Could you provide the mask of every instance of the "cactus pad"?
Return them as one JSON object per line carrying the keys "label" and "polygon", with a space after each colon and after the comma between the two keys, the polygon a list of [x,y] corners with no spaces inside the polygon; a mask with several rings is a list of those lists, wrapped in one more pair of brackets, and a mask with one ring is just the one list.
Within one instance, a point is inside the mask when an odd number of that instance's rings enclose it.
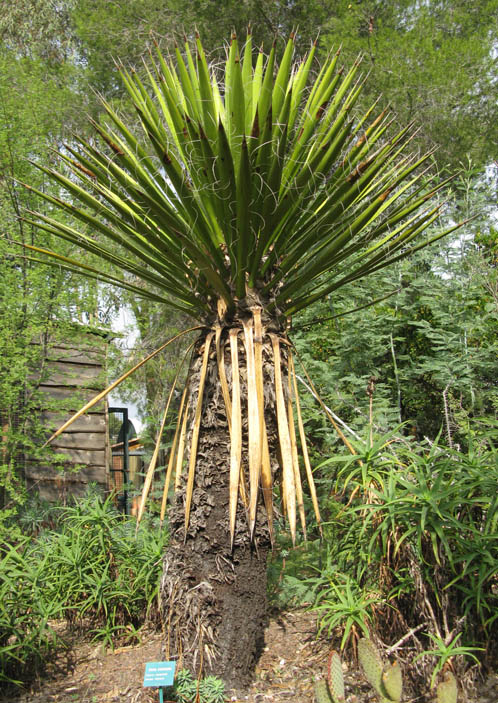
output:
{"label": "cactus pad", "polygon": [[366,678],[369,682],[379,694],[383,695],[382,686],[383,663],[373,643],[368,639],[361,639],[358,643],[358,656]]}
{"label": "cactus pad", "polygon": [[398,663],[396,661],[391,665],[386,666],[382,675],[382,681],[384,689],[383,693],[387,694],[387,698],[391,701],[398,703],[401,701],[402,689],[402,676],[401,669]]}
{"label": "cactus pad", "polygon": [[449,671],[447,671],[444,676],[443,681],[437,686],[437,703],[457,703],[457,684],[455,676]]}
{"label": "cactus pad", "polygon": [[328,661],[328,685],[333,703],[343,703],[345,700],[345,696],[344,681],[342,667],[342,663],[338,653],[334,649],[330,653]]}
{"label": "cactus pad", "polygon": [[314,690],[316,703],[329,703],[333,702],[328,689],[327,681],[322,679],[323,680],[316,681],[314,685]]}

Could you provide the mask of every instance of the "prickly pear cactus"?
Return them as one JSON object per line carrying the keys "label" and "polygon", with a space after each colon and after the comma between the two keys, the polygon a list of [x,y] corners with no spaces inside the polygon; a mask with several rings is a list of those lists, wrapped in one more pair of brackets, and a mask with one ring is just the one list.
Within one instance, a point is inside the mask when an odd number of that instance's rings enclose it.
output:
{"label": "prickly pear cactus", "polygon": [[[358,654],[365,676],[377,693],[381,703],[401,703],[402,691],[402,674],[398,662],[384,666],[383,662],[377,650],[371,640],[363,639],[358,642]],[[328,666],[328,680],[317,681],[314,686],[315,698],[316,703],[345,703],[345,691],[341,660],[337,651],[333,650],[329,653]],[[457,681],[451,671],[447,671],[437,688],[435,703],[457,703]]]}
{"label": "prickly pear cactus", "polygon": [[328,675],[327,680],[321,680],[316,682],[314,687],[316,703],[345,703],[345,698],[344,683],[341,660],[338,654],[335,650],[331,650],[328,661]]}
{"label": "prickly pear cactus", "polygon": [[358,642],[358,653],[359,659],[366,677],[369,682],[374,688],[380,699],[381,703],[400,703],[402,694],[402,676],[400,667],[397,662],[385,665],[372,641],[368,639],[363,639]]}
{"label": "prickly pear cactus", "polygon": [[379,695],[383,697],[382,688],[383,663],[376,649],[371,640],[365,639],[361,639],[358,643],[358,656],[366,678]]}
{"label": "prickly pear cactus", "polygon": [[392,664],[393,665],[387,664],[382,673],[382,683],[388,699],[397,703],[400,703],[402,694],[402,676],[401,669],[397,661]]}
{"label": "prickly pear cactus", "polygon": [[329,655],[328,664],[328,683],[329,689],[333,703],[344,703],[345,699],[345,694],[344,681],[342,667],[342,663],[339,654],[334,650],[332,650]]}
{"label": "prickly pear cactus", "polygon": [[454,675],[449,671],[447,671],[444,676],[443,681],[440,682],[437,688],[437,692],[436,697],[437,703],[457,703],[457,683]]}
{"label": "prickly pear cactus", "polygon": [[314,685],[314,690],[316,703],[333,703],[329,690],[328,685],[326,680],[322,679],[323,680],[316,681]]}

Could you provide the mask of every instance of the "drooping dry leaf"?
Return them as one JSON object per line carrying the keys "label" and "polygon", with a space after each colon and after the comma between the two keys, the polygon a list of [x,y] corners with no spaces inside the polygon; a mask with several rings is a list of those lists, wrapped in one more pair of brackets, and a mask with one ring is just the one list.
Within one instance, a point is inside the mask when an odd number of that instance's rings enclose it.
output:
{"label": "drooping dry leaf", "polygon": [[256,306],[251,309],[253,314],[254,326],[254,341],[256,385],[259,417],[260,421],[260,433],[262,440],[262,451],[261,480],[264,502],[267,516],[271,542],[273,543],[274,536],[273,529],[273,483],[267,433],[264,412],[264,385],[263,362],[263,346],[264,330],[261,317],[261,308]]}
{"label": "drooping dry leaf", "polygon": [[163,523],[166,509],[167,499],[172,472],[175,465],[177,445],[180,433],[180,427],[182,426],[184,407],[188,389],[188,385],[186,385],[183,392],[180,405],[175,433],[172,443],[164,485],[163,492],[160,515],[160,522],[161,528]]}
{"label": "drooping dry leaf", "polygon": [[250,533],[252,538],[255,526],[258,492],[261,473],[262,449],[262,428],[258,405],[258,397],[255,364],[253,330],[250,319],[243,322],[247,372],[247,394],[248,416],[248,443],[249,465],[249,519]]}
{"label": "drooping dry leaf", "polygon": [[225,405],[226,415],[230,433],[231,431],[231,405],[229,389],[226,374],[224,355],[224,349],[221,345],[221,337],[222,329],[221,325],[216,324],[215,329],[215,338],[218,372],[220,382]]}
{"label": "drooping dry leaf", "polygon": [[297,505],[300,517],[300,521],[305,541],[307,537],[302,485],[299,466],[299,464],[294,419],[292,400],[292,396],[293,392],[291,375],[289,370],[288,375],[288,387],[287,412],[291,445],[293,467],[296,492]]}
{"label": "drooping dry leaf", "polygon": [[163,434],[166,421],[169,410],[170,403],[176,383],[172,386],[168,398],[157,437],[152,457],[148,467],[142,490],[141,498],[138,512],[136,529],[137,531],[145,508],[145,504],[149,493],[153,478],[154,473],[156,466],[160,448],[161,440]]}
{"label": "drooping dry leaf", "polygon": [[201,423],[201,418],[204,390],[211,343],[215,333],[211,332],[206,336],[202,363],[199,382],[198,396],[196,406],[193,425],[188,474],[186,490],[185,515],[185,538],[186,540],[190,517],[190,513],[194,482],[196,461],[197,459],[197,449]]}
{"label": "drooping dry leaf", "polygon": [[299,431],[302,451],[306,472],[309,487],[313,505],[320,532],[322,534],[321,520],[317,496],[308,451],[301,411],[293,358],[289,351],[289,373],[292,379],[293,383]]}
{"label": "drooping dry leaf", "polygon": [[281,369],[281,364],[280,341],[277,335],[271,332],[270,336],[273,349],[274,361],[276,403],[278,431],[282,463],[282,491],[285,501],[285,507],[293,544],[295,543],[296,529],[296,493],[289,426],[286,414],[285,401],[283,389]]}
{"label": "drooping dry leaf", "polygon": [[273,517],[273,483],[267,433],[264,425],[263,430],[264,433],[263,440],[262,465],[261,476],[263,497],[267,516],[271,543],[273,544],[274,540]]}
{"label": "drooping dry leaf", "polygon": [[189,346],[179,365],[174,378],[168,397],[155,445],[153,454],[145,477],[137,519],[137,530],[142,518],[146,502],[152,483],[159,453],[161,441],[171,402],[181,370],[189,353],[194,345],[194,343]]}
{"label": "drooping dry leaf", "polygon": [[183,462],[187,429],[187,425],[189,414],[189,404],[186,403],[182,421],[181,428],[175,471],[175,491],[179,488],[183,471]]}
{"label": "drooping dry leaf", "polygon": [[235,525],[240,475],[242,448],[242,426],[240,384],[238,353],[238,339],[237,341],[238,330],[230,329],[230,342],[232,373],[232,398],[231,407],[232,411],[231,424],[230,466],[229,487],[229,514],[230,534],[232,546],[235,534]]}

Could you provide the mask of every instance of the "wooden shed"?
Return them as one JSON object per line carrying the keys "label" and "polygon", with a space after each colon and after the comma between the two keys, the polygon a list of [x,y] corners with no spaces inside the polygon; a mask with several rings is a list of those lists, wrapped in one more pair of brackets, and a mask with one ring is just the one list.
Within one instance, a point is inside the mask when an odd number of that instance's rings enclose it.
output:
{"label": "wooden shed", "polygon": [[[107,401],[102,401],[74,423],[63,433],[52,442],[51,447],[54,453],[51,458],[43,460],[30,456],[25,464],[25,480],[28,489],[34,490],[44,499],[64,502],[70,497],[79,497],[85,493],[89,484],[93,483],[104,492],[108,491],[110,456],[108,434]],[[106,366],[107,348],[110,336],[106,331],[78,327],[72,340],[54,342],[47,345],[43,354],[44,368],[39,380],[38,389],[41,400],[40,414],[37,419],[47,430],[47,435],[57,429],[85,403],[106,387]]]}

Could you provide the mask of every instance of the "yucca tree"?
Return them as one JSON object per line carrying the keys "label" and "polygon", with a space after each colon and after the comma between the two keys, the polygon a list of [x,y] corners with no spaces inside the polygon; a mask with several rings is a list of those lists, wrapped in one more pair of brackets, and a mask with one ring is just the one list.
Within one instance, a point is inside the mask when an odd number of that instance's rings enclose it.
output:
{"label": "yucca tree", "polygon": [[[300,413],[289,328],[292,316],[345,285],[386,267],[429,243],[418,236],[438,218],[437,186],[425,172],[430,155],[410,154],[413,126],[388,134],[394,125],[388,111],[357,114],[354,108],[363,87],[359,61],[348,71],[338,67],[338,53],[331,54],[316,73],[314,45],[303,61],[293,63],[294,36],[289,39],[278,66],[274,46],[268,56],[253,51],[250,33],[240,53],[236,36],[232,36],[224,65],[209,65],[199,38],[165,58],[158,49],[145,68],[145,79],[119,65],[121,77],[137,113],[140,129],[131,129],[104,100],[105,119],[93,124],[101,145],[79,138],[61,151],[62,171],[40,167],[67,194],[64,199],[39,193],[54,206],[72,214],[74,227],[46,214],[30,218],[41,228],[116,266],[115,274],[40,249],[60,266],[118,286],[164,306],[166,327],[168,309],[181,311],[197,322],[188,375],[166,472],[165,501],[173,475],[176,492],[169,519],[172,540],[165,558],[162,592],[167,656],[180,655],[185,664],[210,668],[232,683],[241,683],[251,669],[265,616],[266,556],[273,540],[277,493],[293,541],[298,517],[305,531],[301,470],[297,448],[300,444],[306,478],[318,521],[319,515]],[[145,484],[147,494],[156,461],[156,450]]]}

